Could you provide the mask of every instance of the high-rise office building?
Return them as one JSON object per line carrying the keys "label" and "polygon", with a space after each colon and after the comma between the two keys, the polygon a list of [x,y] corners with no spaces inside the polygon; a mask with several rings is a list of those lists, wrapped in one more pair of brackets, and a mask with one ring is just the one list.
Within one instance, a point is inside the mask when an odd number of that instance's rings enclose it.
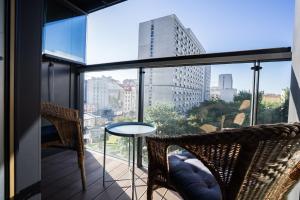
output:
{"label": "high-rise office building", "polygon": [[219,88],[222,89],[233,88],[233,83],[232,74],[220,74],[219,77]]}
{"label": "high-rise office building", "polygon": [[[166,103],[174,105],[177,110],[185,111],[195,106],[200,105],[200,103],[209,98],[210,84],[210,66],[180,66],[176,67],[159,69],[145,69],[145,106],[155,105],[157,103]],[[138,58],[143,59],[157,57],[179,56],[200,54],[205,52],[204,48],[190,29],[183,26],[183,25],[175,15],[167,16],[144,22],[139,24],[139,41]]]}
{"label": "high-rise office building", "polygon": [[237,89],[233,88],[233,81],[232,74],[220,74],[219,77],[218,86],[216,87],[211,87],[210,92],[210,98],[213,99],[219,99],[223,100],[227,102],[232,102],[234,99],[234,97],[237,93]]}

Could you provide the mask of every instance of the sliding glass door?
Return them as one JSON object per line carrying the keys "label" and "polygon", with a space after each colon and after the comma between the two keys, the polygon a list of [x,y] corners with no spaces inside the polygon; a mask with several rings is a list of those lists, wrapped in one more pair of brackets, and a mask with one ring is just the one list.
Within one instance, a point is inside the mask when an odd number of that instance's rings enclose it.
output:
{"label": "sliding glass door", "polygon": [[0,199],[4,199],[4,122],[4,110],[3,112],[4,106],[4,15],[4,0],[0,0]]}

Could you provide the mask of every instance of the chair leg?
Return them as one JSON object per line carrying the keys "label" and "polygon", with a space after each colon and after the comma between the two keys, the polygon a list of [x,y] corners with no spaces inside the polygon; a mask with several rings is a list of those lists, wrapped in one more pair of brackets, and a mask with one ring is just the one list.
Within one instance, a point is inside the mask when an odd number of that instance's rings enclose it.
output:
{"label": "chair leg", "polygon": [[148,180],[150,179],[148,177],[147,191],[147,200],[152,200],[153,190],[153,185],[152,181]]}
{"label": "chair leg", "polygon": [[83,190],[86,190],[86,177],[85,170],[84,159],[83,152],[79,150],[78,152],[77,150],[78,159],[78,163],[81,173],[82,186]]}
{"label": "chair leg", "polygon": [[82,185],[83,190],[85,191],[86,189],[86,177],[85,170],[84,161],[82,161],[80,165],[81,165],[80,169],[81,173]]}

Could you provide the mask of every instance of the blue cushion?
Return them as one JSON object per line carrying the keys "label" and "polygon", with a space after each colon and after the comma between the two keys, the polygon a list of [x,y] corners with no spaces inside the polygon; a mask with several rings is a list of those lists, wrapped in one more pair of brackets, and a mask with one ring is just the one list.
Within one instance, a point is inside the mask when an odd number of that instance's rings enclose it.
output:
{"label": "blue cushion", "polygon": [[181,154],[173,155],[169,156],[170,176],[171,181],[177,191],[181,194],[184,199],[189,200],[218,200],[222,199],[222,196],[220,188],[215,178],[204,164],[194,156],[190,153],[184,150]]}

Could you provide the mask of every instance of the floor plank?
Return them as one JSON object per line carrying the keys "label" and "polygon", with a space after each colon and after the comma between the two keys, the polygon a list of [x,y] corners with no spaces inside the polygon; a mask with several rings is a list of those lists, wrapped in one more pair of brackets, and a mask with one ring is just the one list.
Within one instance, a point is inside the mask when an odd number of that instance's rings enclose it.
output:
{"label": "floor plank", "polygon": [[[59,178],[55,180],[51,183],[48,183],[47,188],[44,193],[47,197],[48,196],[61,190],[64,190],[74,183],[82,181],[81,180],[81,178],[79,168],[76,169],[76,170],[69,174],[65,176]],[[99,164],[97,162],[93,161],[94,162],[86,162],[86,169],[87,185],[91,184],[96,177],[98,177],[97,174],[98,174],[100,178],[100,173],[102,173],[102,168],[103,167],[99,168]],[[113,169],[112,167],[119,165],[117,164],[119,163],[108,162],[107,165],[108,169]]]}
{"label": "floor plank", "polygon": [[[131,199],[131,173],[129,170],[127,162],[115,158],[107,157],[106,164],[106,182],[104,188],[102,184],[103,176],[102,171],[103,155],[92,151],[86,151],[85,158],[87,188],[86,192],[82,190],[80,171],[77,162],[77,156],[75,151],[68,150],[61,153],[58,153],[52,156],[45,157],[42,161],[42,180],[41,187],[43,200],[65,200],[69,199],[76,200],[126,200]],[[147,170],[136,168],[136,179],[135,183],[136,187],[136,198],[142,200],[146,200],[147,196],[146,192],[147,188]],[[181,199],[177,194],[162,188],[157,190],[153,194],[153,200],[160,200],[165,199],[168,200],[176,200]]]}
{"label": "floor plank", "polygon": [[[125,173],[120,177],[118,181],[114,181],[112,185],[108,188],[95,198],[95,200],[112,199],[117,199],[127,188],[131,186],[131,180],[130,178],[131,174],[127,169],[126,173]],[[143,173],[141,170],[136,173],[135,173],[137,177],[141,175]]]}
{"label": "floor plank", "polygon": [[127,169],[128,168],[123,165],[125,164],[120,164],[120,165],[109,173],[109,176],[106,176],[106,181],[112,181],[105,184],[105,187],[103,187],[102,178],[103,178],[102,176],[96,180],[95,181],[95,182],[88,186],[88,187],[87,191],[83,193],[81,192],[77,193],[76,195],[71,197],[72,200],[90,199],[94,199],[95,197],[101,193],[106,189],[109,188],[110,185],[113,184],[113,178],[119,179],[126,171]]}

